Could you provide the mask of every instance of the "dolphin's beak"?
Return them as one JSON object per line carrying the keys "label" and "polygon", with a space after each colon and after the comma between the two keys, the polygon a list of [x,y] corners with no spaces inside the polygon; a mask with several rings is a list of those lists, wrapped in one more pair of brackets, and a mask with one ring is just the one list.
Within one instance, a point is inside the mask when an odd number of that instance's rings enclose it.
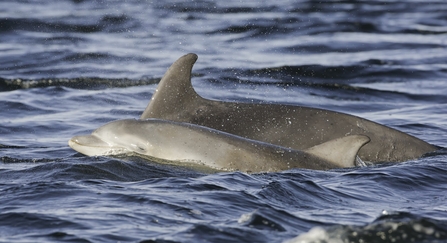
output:
{"label": "dolphin's beak", "polygon": [[112,150],[113,150],[113,147],[99,138],[93,135],[79,135],[81,136],[76,136],[70,139],[68,143],[69,146],[73,149],[80,153],[90,156],[95,156],[110,155]]}

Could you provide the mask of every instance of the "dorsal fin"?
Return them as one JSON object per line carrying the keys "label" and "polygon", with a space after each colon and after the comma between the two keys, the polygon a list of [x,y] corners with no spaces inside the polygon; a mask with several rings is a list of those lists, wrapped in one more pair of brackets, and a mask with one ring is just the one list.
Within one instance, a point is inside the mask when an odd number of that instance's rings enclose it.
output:
{"label": "dorsal fin", "polygon": [[347,167],[354,167],[357,154],[360,148],[369,142],[370,138],[364,135],[352,135],[348,136],[339,138],[317,145],[305,150],[305,151],[332,163],[342,168]]}
{"label": "dorsal fin", "polygon": [[170,66],[161,80],[147,107],[139,119],[155,118],[160,117],[160,113],[165,117],[170,113],[174,114],[183,110],[183,105],[186,104],[199,97],[192,87],[191,76],[192,68],[198,57],[195,53],[190,53],[181,57]]}

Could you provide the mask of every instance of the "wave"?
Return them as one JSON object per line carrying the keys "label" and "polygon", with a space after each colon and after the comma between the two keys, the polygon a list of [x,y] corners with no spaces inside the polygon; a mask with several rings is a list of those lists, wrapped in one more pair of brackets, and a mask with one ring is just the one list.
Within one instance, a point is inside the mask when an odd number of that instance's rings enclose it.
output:
{"label": "wave", "polygon": [[103,15],[98,19],[90,18],[90,23],[84,22],[87,19],[83,18],[81,22],[69,16],[59,19],[51,19],[19,18],[0,18],[0,33],[22,30],[36,32],[59,32],[78,33],[115,32],[124,32],[133,27],[137,27],[138,25],[131,17],[124,15]]}
{"label": "wave", "polygon": [[103,89],[117,87],[125,87],[147,85],[154,84],[158,83],[160,79],[156,78],[130,79],[117,79],[89,77],[82,77],[78,78],[53,78],[31,79],[23,79],[19,78],[11,79],[0,78],[0,91],[8,91],[20,89],[24,89],[44,87],[57,86],[62,86],[79,89]]}
{"label": "wave", "polygon": [[419,216],[405,212],[395,212],[393,213],[383,212],[383,214],[371,223],[363,226],[345,226],[341,225],[324,228],[319,226],[315,227],[308,232],[285,242],[288,243],[295,243],[332,242],[336,243],[349,242],[393,242],[397,243],[416,242],[424,242],[437,243],[446,242],[447,238],[447,220],[438,220]]}

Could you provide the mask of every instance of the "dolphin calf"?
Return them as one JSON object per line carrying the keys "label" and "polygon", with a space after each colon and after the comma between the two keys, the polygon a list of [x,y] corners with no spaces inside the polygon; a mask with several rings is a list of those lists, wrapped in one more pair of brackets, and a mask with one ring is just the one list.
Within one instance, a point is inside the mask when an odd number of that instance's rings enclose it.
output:
{"label": "dolphin calf", "polygon": [[418,158],[426,153],[435,151],[440,148],[412,136],[399,131],[359,117],[329,110],[299,106],[272,104],[263,104],[232,102],[226,102],[204,99],[196,93],[191,83],[191,72],[194,64],[198,58],[196,54],[191,53],[181,57],[171,65],[161,80],[146,109],[141,115],[141,119],[154,118],[197,124],[240,136],[298,150],[303,150],[334,139],[350,135],[367,135],[372,141],[360,149],[359,155],[362,160],[374,163],[386,161],[391,162],[399,162]]}
{"label": "dolphin calf", "polygon": [[69,146],[80,153],[91,156],[113,155],[134,153],[138,155],[142,155],[164,160],[190,164],[195,163],[219,170],[230,171],[240,171],[249,173],[281,171],[293,168],[301,168],[325,170],[335,168],[355,166],[357,153],[360,148],[370,140],[367,136],[359,135],[351,135],[326,142],[303,151],[291,149],[245,138],[206,127],[185,123],[156,119],[139,120],[133,119],[125,119],[111,122],[93,131],[91,135],[76,136],[69,140]]}

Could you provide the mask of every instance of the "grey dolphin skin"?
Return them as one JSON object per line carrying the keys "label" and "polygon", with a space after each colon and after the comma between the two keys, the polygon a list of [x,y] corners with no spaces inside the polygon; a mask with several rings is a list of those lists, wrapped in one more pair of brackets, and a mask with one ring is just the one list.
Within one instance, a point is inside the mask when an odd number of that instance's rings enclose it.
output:
{"label": "grey dolphin skin", "polygon": [[339,138],[316,146],[304,151],[295,150],[244,138],[206,127],[192,124],[156,119],[139,120],[133,119],[126,119],[111,122],[95,130],[91,135],[75,136],[69,142],[70,147],[79,152],[90,156],[113,155],[133,153],[152,157],[158,159],[183,163],[204,165],[217,170],[232,171],[236,170],[249,173],[281,171],[293,168],[304,168],[321,170],[344,167],[355,167],[357,153],[360,148],[370,140],[367,136],[355,135]]}
{"label": "grey dolphin skin", "polygon": [[191,76],[192,68],[198,57],[192,53],[180,57],[168,70],[160,82],[150,102],[140,118],[156,118],[196,124],[212,128],[247,138],[298,150],[303,150],[330,140],[350,135],[367,135],[372,141],[360,149],[359,154],[361,159],[372,163],[383,162],[399,162],[418,158],[426,153],[435,151],[439,148],[412,136],[399,131],[359,117],[329,110],[299,106],[272,104],[263,104],[232,102],[226,102],[204,99],[197,94],[191,84]]}

